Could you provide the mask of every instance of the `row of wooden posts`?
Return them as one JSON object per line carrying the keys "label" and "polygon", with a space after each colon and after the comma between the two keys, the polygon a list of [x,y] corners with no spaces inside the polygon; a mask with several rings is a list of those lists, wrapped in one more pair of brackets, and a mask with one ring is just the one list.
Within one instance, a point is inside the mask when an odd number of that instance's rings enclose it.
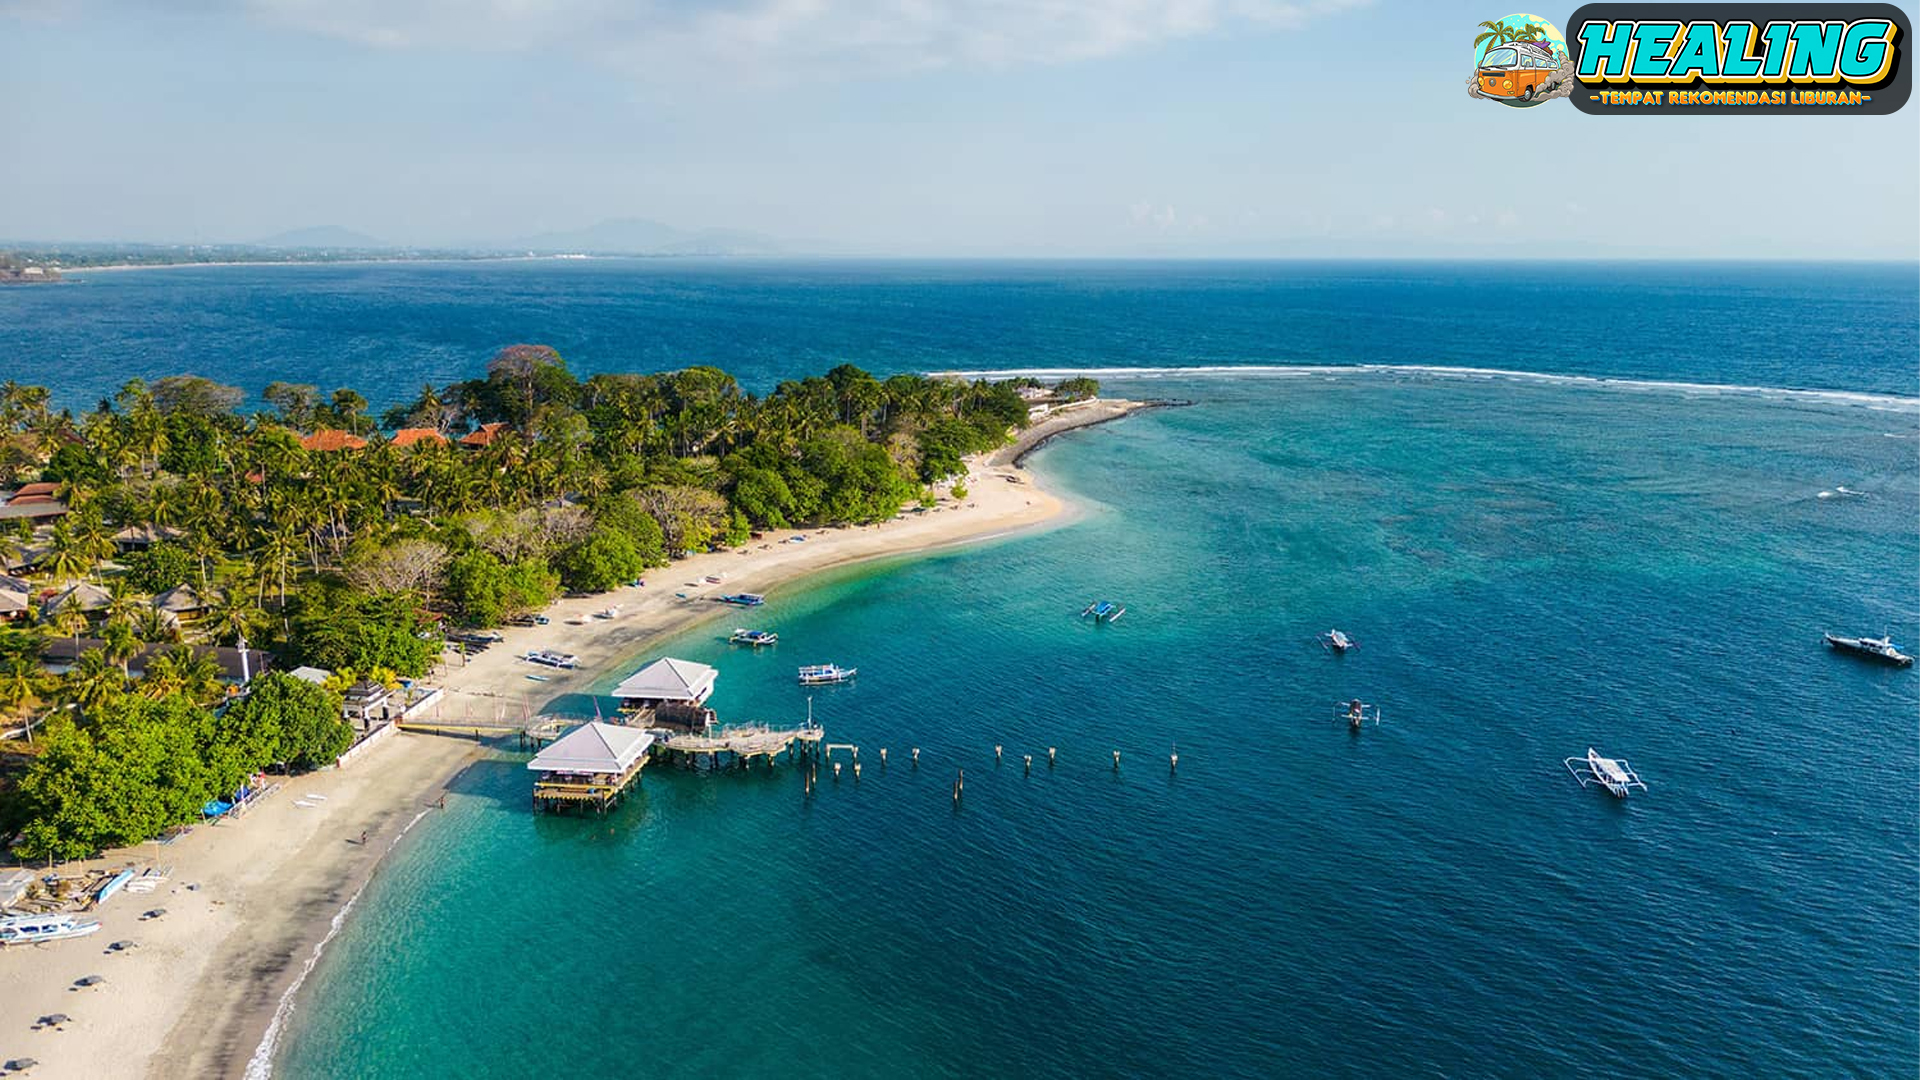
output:
{"label": "row of wooden posts", "polygon": [[[851,744],[828,744],[807,759],[804,768],[804,792],[810,795],[818,782],[818,765],[821,757],[826,758],[832,766],[832,775],[836,783],[842,774],[842,763],[831,760],[833,751],[844,748],[850,752],[853,777],[857,782],[862,772],[858,746]],[[960,801],[964,788],[964,767],[958,767],[951,795],[956,803]],[[1049,746],[1046,752],[1048,768],[1054,768],[1057,763],[1057,747]],[[1169,773],[1178,771],[1179,755],[1176,747],[1169,755]],[[993,749],[996,767],[1004,763],[1004,745],[996,744]],[[1033,754],[1024,754],[1023,765],[1026,774],[1031,775],[1033,764]],[[912,767],[917,769],[921,752],[919,746],[910,749]],[[1121,752],[1116,749],[1112,755],[1113,771],[1118,772],[1121,767]],[[883,769],[888,761],[888,748],[882,747],[878,752]]]}

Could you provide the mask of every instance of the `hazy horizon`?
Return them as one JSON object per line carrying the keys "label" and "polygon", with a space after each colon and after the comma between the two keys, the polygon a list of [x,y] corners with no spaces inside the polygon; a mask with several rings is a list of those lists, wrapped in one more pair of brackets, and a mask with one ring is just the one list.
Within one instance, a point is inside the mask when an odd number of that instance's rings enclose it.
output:
{"label": "hazy horizon", "polygon": [[[436,0],[205,0],[184,11],[157,11],[123,0],[0,0],[0,88],[18,107],[0,126],[10,151],[0,163],[0,237],[35,243],[243,244],[325,226],[407,248],[495,248],[629,218],[742,235],[778,254],[879,257],[1920,259],[1920,115],[1591,117],[1555,103],[1520,112],[1466,96],[1474,24],[1497,13],[1467,4],[1067,1],[1028,9],[980,0],[739,0],[718,6],[656,2],[633,8],[597,0],[490,0],[462,11]],[[1845,164],[1845,197],[1830,195],[1836,162]]]}

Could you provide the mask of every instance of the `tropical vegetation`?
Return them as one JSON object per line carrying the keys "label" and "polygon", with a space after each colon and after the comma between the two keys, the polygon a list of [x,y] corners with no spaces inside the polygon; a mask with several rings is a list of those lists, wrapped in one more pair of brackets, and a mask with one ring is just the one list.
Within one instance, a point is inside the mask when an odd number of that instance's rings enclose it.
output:
{"label": "tropical vegetation", "polygon": [[[243,413],[244,391],[195,375],[132,382],[85,412],[57,409],[45,387],[0,384],[0,488],[50,483],[65,514],[0,521],[0,575],[25,575],[34,613],[0,632],[0,727],[20,728],[12,785],[0,760],[0,826],[31,856],[62,858],[147,836],[183,820],[256,768],[322,763],[347,729],[320,726],[315,695],[277,678],[255,679],[249,696],[234,702],[205,646],[246,644],[271,654],[277,664],[417,678],[437,663],[449,627],[494,625],[539,610],[563,591],[599,592],[623,584],[684,554],[746,543],[755,532],[889,519],[965,471],[964,458],[1002,445],[1029,415],[1020,383],[872,375],[849,364],[754,395],[718,368],[577,377],[553,348],[517,344],[495,354],[482,377],[433,387],[378,412],[359,391],[275,381],[260,392],[266,408]],[[69,668],[56,678],[40,662],[54,638],[70,641]],[[1098,392],[1093,380],[1069,380],[1054,392],[1069,399]],[[136,792],[109,808],[105,792]]]}

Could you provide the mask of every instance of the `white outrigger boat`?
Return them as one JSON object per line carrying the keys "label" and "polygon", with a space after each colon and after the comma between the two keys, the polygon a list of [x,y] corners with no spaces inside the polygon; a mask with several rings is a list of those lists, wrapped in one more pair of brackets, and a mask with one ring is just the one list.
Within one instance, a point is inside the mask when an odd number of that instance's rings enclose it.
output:
{"label": "white outrigger boat", "polygon": [[776,644],[778,640],[778,632],[740,628],[735,628],[728,639],[730,644],[741,644],[757,647],[765,645],[770,646]]}
{"label": "white outrigger boat", "polygon": [[1358,646],[1356,642],[1343,632],[1337,629],[1331,629],[1321,636],[1321,640],[1324,646],[1336,653],[1343,653]]}
{"label": "white outrigger boat", "polygon": [[1639,779],[1626,760],[1602,757],[1590,746],[1585,757],[1569,757],[1563,762],[1583,787],[1597,783],[1615,797],[1626,798],[1632,789],[1647,790],[1647,786]]}
{"label": "white outrigger boat", "polygon": [[97,932],[101,927],[97,920],[81,919],[65,914],[48,914],[0,918],[0,945],[23,945],[81,937]]}
{"label": "white outrigger boat", "polygon": [[853,679],[857,673],[857,668],[842,668],[834,664],[801,666],[798,671],[798,679],[801,685],[830,685],[844,683]]}
{"label": "white outrigger boat", "polygon": [[577,666],[578,661],[576,655],[547,650],[536,650],[526,654],[525,659],[531,662],[545,666],[563,669],[571,669]]}

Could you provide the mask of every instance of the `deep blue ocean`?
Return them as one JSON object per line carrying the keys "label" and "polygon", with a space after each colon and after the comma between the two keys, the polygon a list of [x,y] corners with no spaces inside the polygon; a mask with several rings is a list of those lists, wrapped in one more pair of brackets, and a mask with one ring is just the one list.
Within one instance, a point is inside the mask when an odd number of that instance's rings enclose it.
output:
{"label": "deep blue ocean", "polygon": [[[535,816],[520,755],[472,768],[375,878],[303,991],[275,1058],[277,1077],[596,1074],[702,1077],[1565,1076],[1914,1076],[1920,1055],[1920,676],[1829,654],[1822,630],[1920,639],[1920,292],[1913,267],[821,264],[523,264],[492,266],[217,269],[93,275],[70,287],[0,292],[4,371],[84,400],[126,377],[189,369],[255,389],[277,376],[405,394],[421,381],[470,377],[500,343],[550,341],[582,371],[720,363],[756,389],[848,359],[874,370],[1236,366],[1247,369],[1106,380],[1114,391],[1194,400],[1055,441],[1029,463],[1084,508],[1069,524],[960,551],[858,567],[774,593],[755,621],[782,634],[775,650],[730,653],[713,623],[649,651],[717,663],[722,716],[790,722],[806,712],[796,663],[858,664],[857,685],[813,693],[831,739],[861,744],[865,772],[805,795],[796,769],[710,776],[649,769],[639,796],[606,818]],[[1631,760],[1650,789],[1622,803],[1575,783],[1561,762],[1592,747]],[[1515,369],[1616,382],[1411,370],[1265,370],[1266,365],[1357,363]],[[1331,718],[1334,702],[1357,696],[1382,706],[1383,723],[1354,734]],[[1125,620],[1096,628],[1076,616],[1095,597],[1126,603]],[[1314,637],[1335,625],[1362,645],[1335,658]],[[1654,383],[1819,389],[1797,394]]]}
{"label": "deep blue ocean", "polygon": [[904,262],[657,259],[187,268],[130,272],[78,272],[63,286],[0,289],[0,362],[11,375],[54,384],[63,403],[86,408],[130,378],[196,372],[257,392],[276,379],[358,388],[380,406],[413,396],[422,385],[475,377],[495,350],[518,341],[553,344],[580,374],[718,364],[760,393],[780,380],[850,362],[877,371],[1335,363],[1407,363],[1920,395],[1920,270],[1897,264],[1560,263]]}

